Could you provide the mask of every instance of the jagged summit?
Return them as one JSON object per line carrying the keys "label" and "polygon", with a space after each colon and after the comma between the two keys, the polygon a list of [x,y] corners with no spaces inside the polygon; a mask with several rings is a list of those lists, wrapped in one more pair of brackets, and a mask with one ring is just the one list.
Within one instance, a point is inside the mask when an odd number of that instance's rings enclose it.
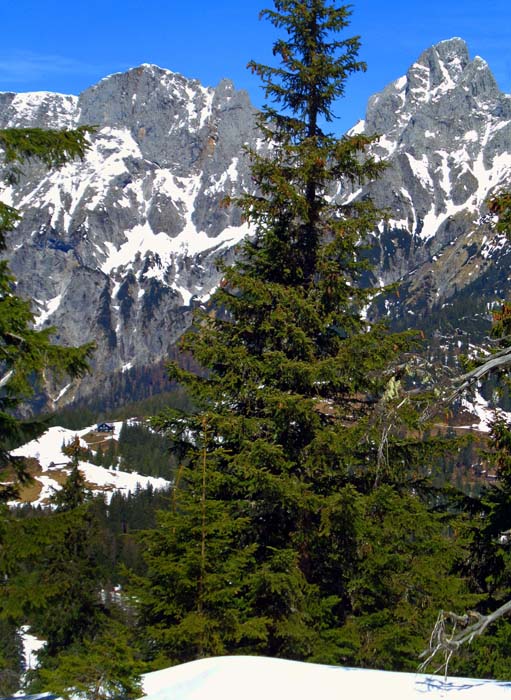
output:
{"label": "jagged summit", "polygon": [[467,45],[462,39],[454,38],[439,43],[424,51],[404,75],[391,83],[382,92],[372,96],[368,103],[365,122],[367,130],[387,134],[389,129],[404,128],[428,105],[432,106],[437,105],[438,117],[447,117],[451,107],[446,109],[447,102],[444,98],[448,96],[448,102],[455,110],[480,111],[486,104],[502,97],[492,73],[487,63],[479,57],[470,60]]}
{"label": "jagged summit", "polygon": [[[19,280],[18,292],[33,299],[38,325],[52,324],[59,328],[59,340],[77,344],[95,338],[98,348],[88,392],[112,373],[162,359],[190,321],[190,308],[206,298],[219,280],[215,257],[233,255],[234,246],[249,232],[237,211],[220,207],[223,198],[253,187],[243,145],[259,146],[255,112],[245,91],[236,91],[231,81],[224,80],[214,89],[150,63],[105,78],[76,97],[49,93],[0,93],[0,126],[72,127],[81,124],[97,124],[99,128],[87,157],[51,174],[31,165],[18,187],[4,189],[1,199],[23,210],[25,216],[13,240],[12,268]],[[464,40],[454,37],[425,50],[403,76],[369,99],[365,122],[359,122],[353,129],[381,135],[374,153],[390,162],[383,179],[354,192],[339,182],[338,197],[372,197],[376,204],[391,211],[390,219],[375,232],[377,283],[403,282],[400,313],[441,304],[496,270],[491,293],[500,294],[509,245],[485,224],[485,200],[500,187],[511,184],[511,98],[500,92],[486,62],[477,57],[471,60]],[[62,396],[64,401],[72,397],[72,387]]]}
{"label": "jagged summit", "polygon": [[[405,74],[369,100],[365,122],[358,129],[382,135],[374,151],[391,164],[382,181],[369,186],[363,193],[371,195],[376,204],[390,208],[392,218],[380,231],[382,263],[380,281],[384,283],[405,279],[412,299],[430,306],[438,305],[496,267],[493,262],[507,250],[506,241],[486,224],[487,199],[500,189],[511,185],[511,99],[500,91],[487,63],[479,57],[470,59],[466,43],[462,39],[454,38],[437,44],[423,52]],[[495,296],[503,290],[500,283],[492,289]]]}

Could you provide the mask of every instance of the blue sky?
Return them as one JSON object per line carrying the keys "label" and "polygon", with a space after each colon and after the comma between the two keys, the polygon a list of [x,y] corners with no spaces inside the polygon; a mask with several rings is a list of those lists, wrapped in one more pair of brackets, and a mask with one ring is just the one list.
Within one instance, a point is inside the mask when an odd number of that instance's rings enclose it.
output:
{"label": "blue sky", "polygon": [[[264,101],[258,80],[245,69],[250,58],[263,62],[272,62],[271,45],[276,35],[269,22],[257,20],[260,9],[273,5],[270,0],[145,0],[0,0],[0,23],[3,29],[0,50],[0,91],[46,90],[77,94],[106,75],[144,63],[155,63],[214,87],[224,77],[231,78],[239,89],[247,89],[257,107]],[[441,40],[458,35],[467,41],[471,56],[479,55],[487,60],[502,91],[511,93],[511,2],[506,0],[432,0],[354,0],[351,26],[347,35],[360,34],[362,41],[361,58],[368,63],[368,71],[350,80],[345,97],[335,109],[339,119],[334,129],[343,132],[364,116],[367,98],[404,73],[424,49]]]}

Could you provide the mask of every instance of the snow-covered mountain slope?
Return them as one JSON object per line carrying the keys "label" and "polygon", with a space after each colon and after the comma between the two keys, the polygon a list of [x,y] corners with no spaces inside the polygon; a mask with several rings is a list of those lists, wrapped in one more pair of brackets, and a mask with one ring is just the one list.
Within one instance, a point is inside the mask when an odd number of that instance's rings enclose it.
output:
{"label": "snow-covered mountain slope", "polygon": [[[38,326],[56,325],[58,341],[75,344],[94,339],[97,345],[92,374],[80,386],[82,396],[106,387],[113,373],[149,365],[163,358],[190,322],[192,307],[208,297],[220,279],[214,260],[220,255],[230,260],[237,243],[249,232],[237,210],[222,208],[222,199],[252,187],[244,144],[259,147],[254,111],[245,92],[236,92],[228,80],[213,89],[153,65],[143,65],[125,73],[109,76],[77,97],[42,93],[0,93],[0,127],[98,125],[91,150],[83,161],[71,163],[58,172],[47,173],[35,164],[27,166],[23,182],[0,192],[2,199],[24,211],[24,219],[10,240],[12,269],[18,278],[18,292],[33,299]],[[347,183],[338,183],[337,198],[372,196],[376,204],[389,210],[389,220],[375,232],[376,283],[402,282],[400,298],[385,310],[414,320],[416,313],[449,304],[462,293],[481,306],[506,293],[511,256],[509,244],[491,228],[485,203],[489,195],[511,182],[511,96],[501,94],[486,63],[478,57],[471,61],[462,39],[451,39],[426,50],[404,75],[369,100],[366,117],[354,130],[381,134],[374,153],[390,162],[382,180],[354,191]],[[53,397],[55,405],[70,402],[77,394],[76,384],[63,391],[58,386]]]}
{"label": "snow-covered mountain slope", "polygon": [[[0,191],[2,200],[22,210],[24,219],[11,239],[11,266],[18,279],[18,293],[33,299],[38,326],[51,325],[58,327],[58,341],[75,344],[95,339],[98,347],[94,359],[95,377],[87,380],[90,391],[114,371],[147,364],[164,356],[190,322],[190,307],[209,295],[218,282],[217,257],[229,255],[234,245],[248,233],[238,211],[222,208],[222,199],[250,186],[248,162],[243,150],[245,144],[256,145],[255,113],[245,92],[236,92],[231,82],[224,80],[214,89],[202,87],[199,83],[151,65],[143,65],[128,72],[109,76],[77,97],[46,93],[0,94],[0,127],[20,126],[63,127],[91,124],[99,127],[85,160],[72,162],[57,172],[47,173],[35,164],[27,165],[21,184]],[[73,397],[73,387],[61,400],[66,401]]]}
{"label": "snow-covered mountain slope", "polygon": [[[62,447],[71,443],[77,435],[80,440],[80,446],[96,454],[99,445],[104,453],[107,448],[109,440],[118,440],[123,422],[114,422],[112,434],[97,433],[95,425],[76,431],[57,426],[49,428],[43,435],[16,449],[11,453],[15,456],[25,457],[31,460],[30,471],[34,481],[21,491],[21,501],[28,501],[35,505],[48,505],[50,497],[62,487],[63,482],[71,470],[71,458],[62,452]],[[102,467],[80,459],[79,468],[85,478],[87,487],[95,494],[103,494],[108,501],[114,491],[134,492],[138,486],[144,488],[150,485],[156,490],[164,489],[170,487],[170,482],[162,478],[144,476],[136,472],[127,472],[117,467],[109,468]]]}
{"label": "snow-covered mountain slope", "polygon": [[365,188],[361,194],[369,194],[377,205],[387,208],[390,220],[380,226],[378,237],[379,256],[377,273],[381,283],[404,281],[401,305],[416,313],[418,302],[427,309],[446,302],[468,286],[483,287],[487,298],[502,296],[506,288],[510,249],[504,237],[493,230],[486,205],[487,199],[505,187],[511,187],[511,96],[500,92],[489,67],[480,56],[470,60],[466,44],[456,37],[440,43],[424,52],[405,74],[369,100],[365,121],[355,127],[356,131],[381,134],[374,152],[388,160],[389,167],[381,180]]}
{"label": "snow-covered mountain slope", "polygon": [[312,700],[354,700],[363,699],[398,700],[439,699],[453,696],[458,700],[508,700],[511,696],[511,683],[503,682],[391,672],[329,666],[260,657],[243,657],[239,656],[204,659],[148,674],[144,678],[145,699],[150,700],[260,700]]}

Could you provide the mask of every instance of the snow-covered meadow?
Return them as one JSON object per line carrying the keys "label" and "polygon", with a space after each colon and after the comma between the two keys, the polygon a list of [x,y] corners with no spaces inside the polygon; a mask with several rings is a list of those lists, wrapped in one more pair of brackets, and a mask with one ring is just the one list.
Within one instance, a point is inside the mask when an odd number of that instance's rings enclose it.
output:
{"label": "snow-covered meadow", "polygon": [[[80,430],[70,430],[59,426],[55,426],[48,429],[43,435],[18,448],[11,453],[15,456],[21,456],[37,460],[41,468],[41,473],[34,474],[34,481],[41,485],[41,489],[36,499],[31,502],[34,506],[47,504],[49,499],[53,493],[62,487],[56,476],[70,472],[71,464],[71,458],[62,452],[62,445],[71,443],[76,435],[80,440],[81,447],[94,451],[94,443],[89,440],[85,440],[84,436],[94,435],[95,426],[90,426]],[[169,486],[170,482],[162,478],[144,476],[136,472],[126,472],[116,468],[107,468],[98,466],[86,461],[79,461],[79,468],[86,480],[88,487],[95,493],[103,493],[108,501],[113,491],[134,492],[138,486],[144,488],[150,485],[155,489],[163,489]],[[97,435],[97,441],[103,444],[109,440],[118,440],[122,426],[122,422],[111,423],[114,429],[112,433]]]}

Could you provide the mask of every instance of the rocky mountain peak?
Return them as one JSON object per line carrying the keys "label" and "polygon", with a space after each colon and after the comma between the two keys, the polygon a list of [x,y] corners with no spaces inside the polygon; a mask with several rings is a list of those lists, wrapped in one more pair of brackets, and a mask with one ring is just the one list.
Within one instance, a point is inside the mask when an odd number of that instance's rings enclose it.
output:
{"label": "rocky mountain peak", "polygon": [[424,101],[438,100],[441,95],[453,89],[458,85],[469,62],[468,48],[463,40],[455,38],[440,43],[424,51],[415,63],[411,66],[406,75],[406,97],[411,100]]}
{"label": "rocky mountain peak", "polygon": [[479,57],[470,60],[467,45],[462,39],[454,38],[439,43],[423,52],[407,71],[406,75],[394,81],[381,92],[371,97],[368,103],[365,124],[366,131],[388,135],[390,131],[397,132],[404,130],[410,123],[414,124],[425,112],[440,122],[459,118],[464,124],[468,115],[488,110],[502,97],[495,80],[487,63]]}
{"label": "rocky mountain peak", "polygon": [[384,178],[364,189],[362,194],[369,194],[377,204],[392,211],[390,222],[380,227],[378,246],[382,244],[379,281],[383,284],[404,279],[410,291],[408,298],[411,306],[420,302],[429,307],[444,303],[486,273],[507,248],[506,241],[493,230],[486,215],[488,197],[511,184],[511,97],[501,93],[487,63],[478,56],[471,61],[464,40],[456,38],[441,42],[425,51],[404,75],[369,100],[365,122],[358,125],[358,130],[382,134],[373,152],[388,161],[389,167]]}
{"label": "rocky mountain peak", "polygon": [[22,93],[0,92],[0,128],[30,127],[51,128],[73,128],[78,122],[78,96],[68,95],[41,91]]}

